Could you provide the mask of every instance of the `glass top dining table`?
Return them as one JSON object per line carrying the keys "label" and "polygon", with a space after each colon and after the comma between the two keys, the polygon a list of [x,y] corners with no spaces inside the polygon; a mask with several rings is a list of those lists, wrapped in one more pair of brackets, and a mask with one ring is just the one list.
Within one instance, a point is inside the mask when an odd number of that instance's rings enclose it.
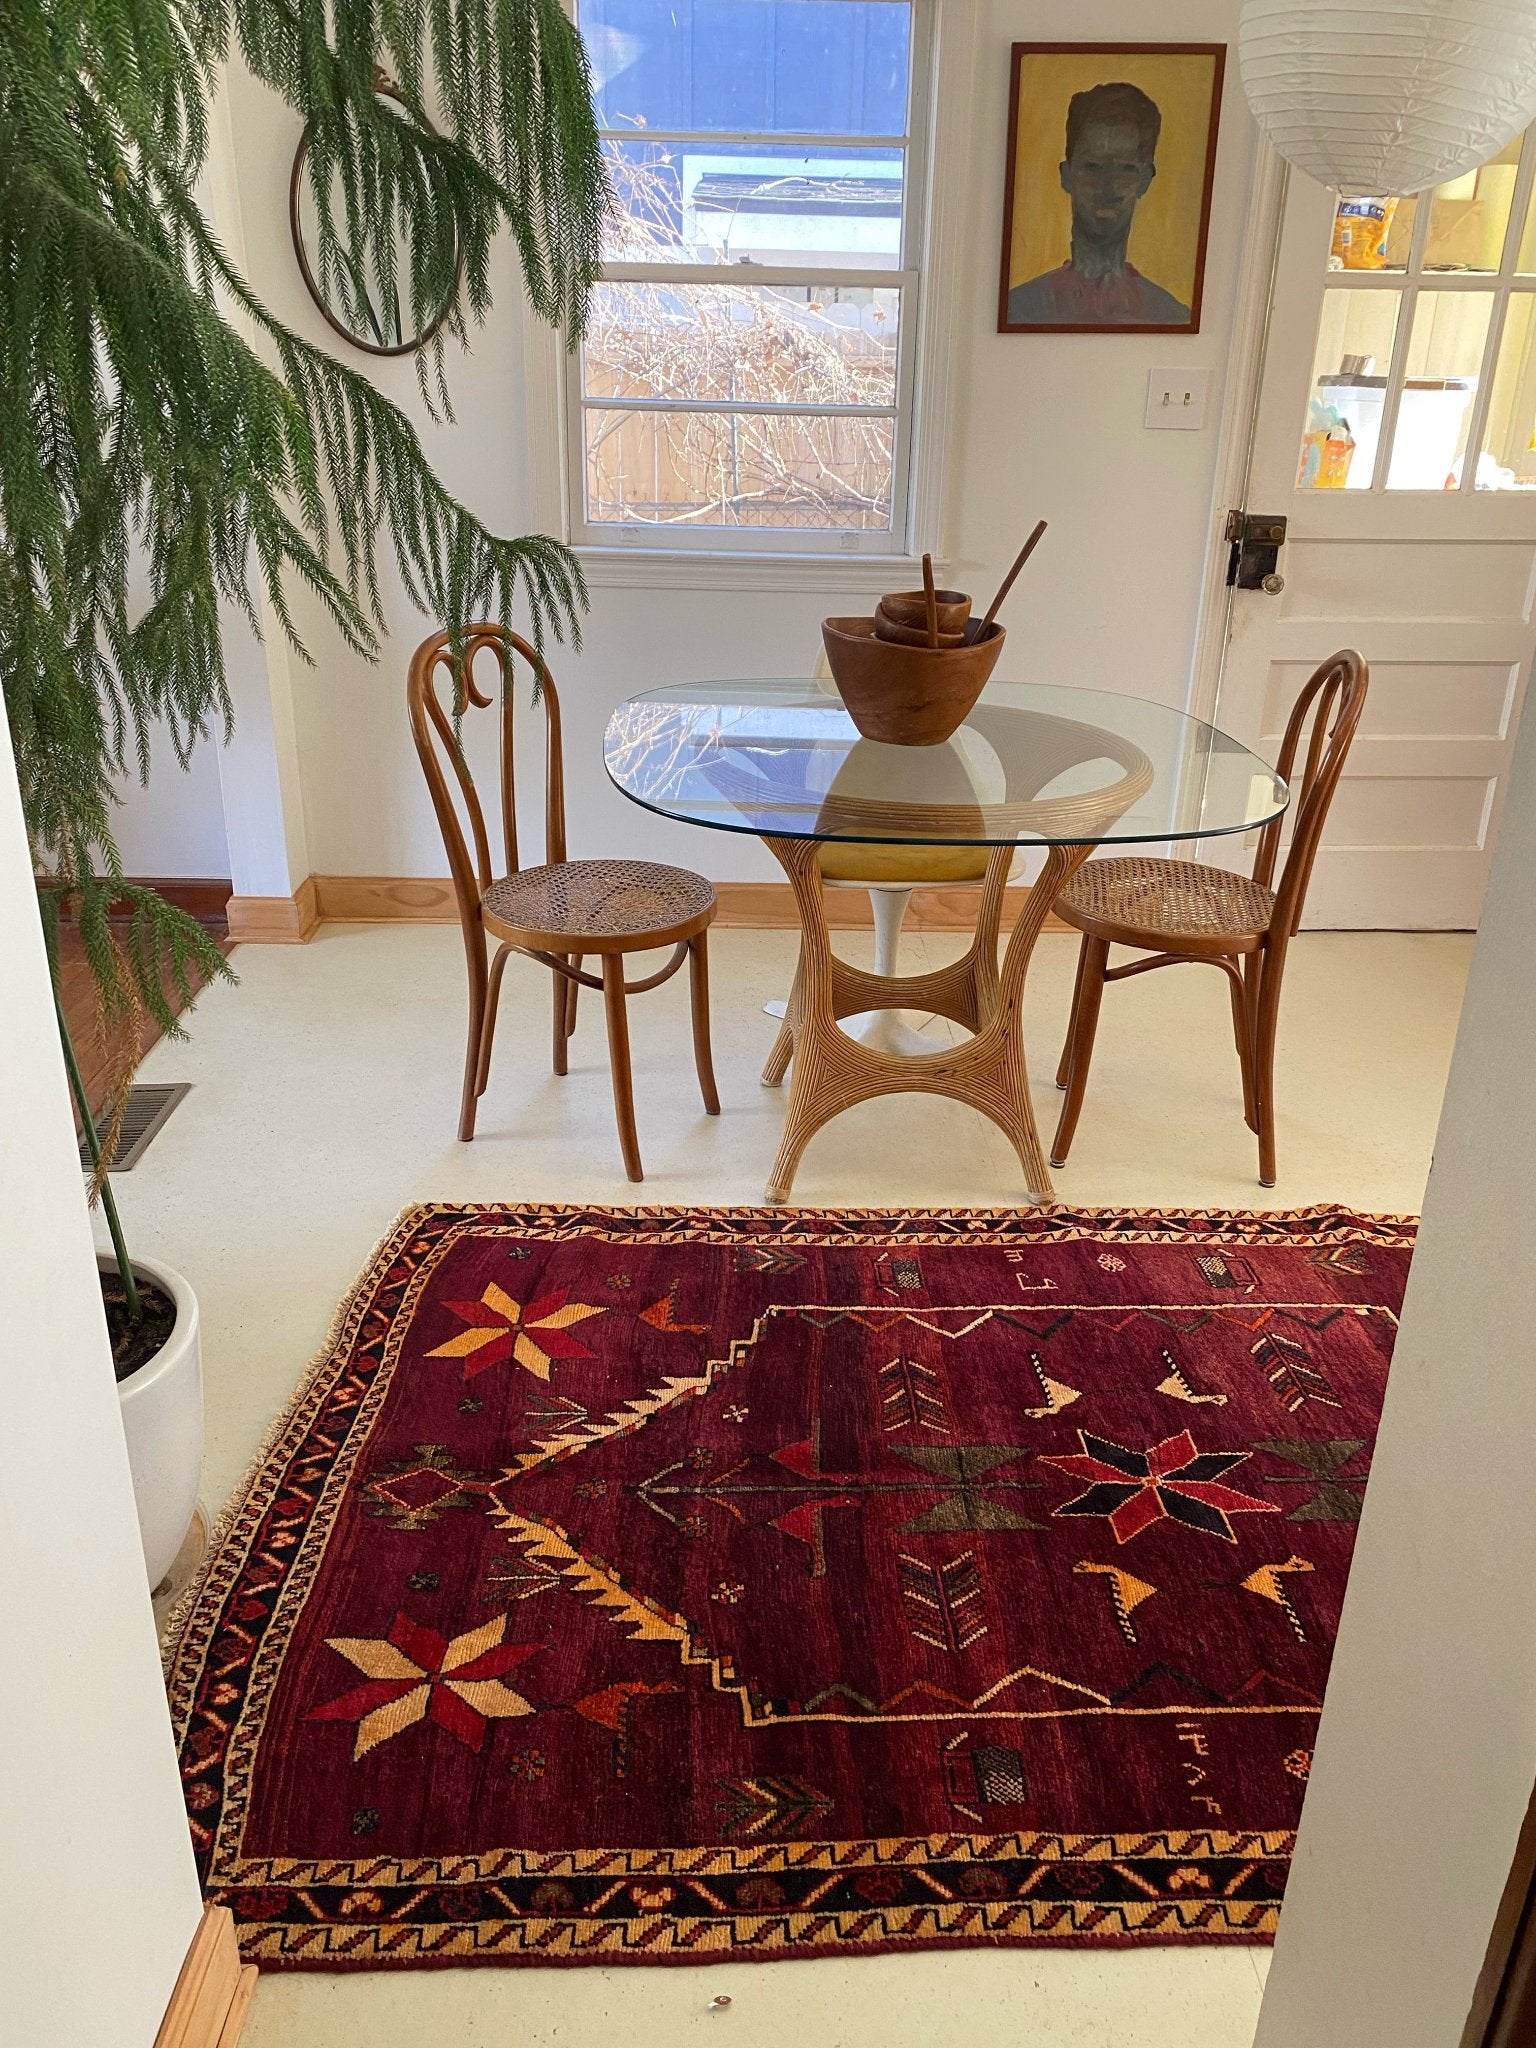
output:
{"label": "glass top dining table", "polygon": [[603,746],[608,773],[624,794],[648,809],[701,826],[777,839],[994,846],[1102,845],[1194,839],[1249,831],[1285,810],[1287,789],[1267,764],[1215,727],[1159,703],[1099,690],[993,682],[953,738],[938,746],[901,747],[860,737],[837,695],[813,678],[674,685],[632,698],[615,709]]}
{"label": "glass top dining table", "polygon": [[[783,1139],[765,1191],[769,1203],[787,1202],[801,1155],[815,1132],[846,1108],[876,1096],[910,1091],[942,1094],[980,1109],[1010,1136],[1036,1201],[1055,1199],[1030,1101],[1022,1043],[1023,992],[1029,958],[1060,890],[1094,849],[1209,839],[1247,832],[1283,814],[1287,786],[1262,759],[1211,725],[1156,702],[1093,689],[993,682],[951,739],[937,746],[900,747],[861,738],[831,684],[811,678],[679,684],[638,695],[615,709],[605,734],[604,761],[615,785],[638,805],[676,820],[761,837],[784,868],[794,893],[803,939],[789,1010],[762,1077],[775,1086],[794,1065]],[[981,876],[975,936],[960,962],[919,975],[873,975],[833,954],[823,899],[823,847],[832,842],[983,850],[971,872]],[[912,1056],[879,1049],[840,1030],[840,1021],[866,1012],[904,1009],[951,1018],[971,1035]],[[1034,848],[1046,856],[998,958],[1005,886],[1018,851]]]}

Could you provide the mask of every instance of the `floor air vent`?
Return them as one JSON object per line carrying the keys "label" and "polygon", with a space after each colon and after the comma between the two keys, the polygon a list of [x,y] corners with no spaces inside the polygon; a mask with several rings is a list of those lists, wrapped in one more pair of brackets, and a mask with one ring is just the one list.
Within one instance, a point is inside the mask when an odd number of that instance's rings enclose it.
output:
{"label": "floor air vent", "polygon": [[[191,1084],[136,1084],[131,1089],[111,1167],[112,1172],[127,1172],[138,1164],[152,1141],[181,1100],[189,1091]],[[92,1163],[83,1138],[79,1144],[82,1168],[89,1172]]]}

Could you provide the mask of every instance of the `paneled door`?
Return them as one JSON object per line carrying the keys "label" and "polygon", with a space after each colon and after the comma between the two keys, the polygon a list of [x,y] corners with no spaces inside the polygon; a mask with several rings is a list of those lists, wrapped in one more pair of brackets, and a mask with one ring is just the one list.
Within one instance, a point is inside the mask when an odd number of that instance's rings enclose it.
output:
{"label": "paneled door", "polygon": [[1356,644],[1371,663],[1370,699],[1318,862],[1305,920],[1313,927],[1458,929],[1476,926],[1513,737],[1536,632],[1536,129],[1478,172],[1396,206],[1336,205],[1336,196],[1297,172],[1289,175],[1253,435],[1247,511],[1289,520],[1270,588],[1234,591],[1216,721],[1272,760],[1292,700],[1309,671],[1337,645]]}

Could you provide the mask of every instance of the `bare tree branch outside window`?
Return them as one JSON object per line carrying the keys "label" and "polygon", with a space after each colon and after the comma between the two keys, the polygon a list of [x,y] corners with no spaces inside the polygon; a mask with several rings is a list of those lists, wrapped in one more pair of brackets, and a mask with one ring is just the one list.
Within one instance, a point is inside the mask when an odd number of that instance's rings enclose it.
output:
{"label": "bare tree branch outside window", "polygon": [[891,526],[900,288],[824,282],[786,285],[731,281],[712,244],[683,238],[677,146],[659,142],[609,146],[607,160],[613,193],[603,252],[611,265],[698,263],[701,282],[603,280],[593,292],[584,352],[584,388],[589,404],[584,413],[587,516],[592,522],[867,531]]}

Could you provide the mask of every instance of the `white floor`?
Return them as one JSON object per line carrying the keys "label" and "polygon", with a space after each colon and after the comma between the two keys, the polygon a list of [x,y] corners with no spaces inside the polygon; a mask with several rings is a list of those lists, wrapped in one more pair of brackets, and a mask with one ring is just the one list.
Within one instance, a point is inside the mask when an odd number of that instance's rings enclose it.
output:
{"label": "white floor", "polygon": [[[234,958],[241,986],[210,990],[192,1018],[192,1042],[157,1047],[143,1077],[196,1084],[117,1196],[136,1247],[183,1270],[202,1302],[209,1437],[205,1487],[211,1508],[228,1494],[325,1332],[335,1305],[401,1207],[429,1197],[756,1204],[776,1145],[782,1097],[757,1081],[774,1029],[760,1005],[787,985],[795,950],[788,934],[718,932],[713,943],[716,1062],[725,1114],[706,1119],[694,1090],[683,979],[631,1006],[637,1106],[648,1181],[634,1189],[619,1166],[598,1004],[585,997],[568,1078],[549,1073],[548,983],[541,969],[512,963],[495,1062],[474,1145],[454,1142],[465,1007],[459,937],[451,927],[328,927],[307,948],[241,948]],[[244,2048],[539,2048],[594,2042],[618,2026],[641,2048],[711,2036],[741,2048],[970,2048],[978,2040],[1059,2048],[1243,2048],[1253,2032],[1267,1951],[984,1952],[689,1969],[488,1969],[262,1979]],[[1242,1113],[1226,992],[1219,974],[1176,968],[1107,991],[1090,1094],[1058,1198],[1081,1205],[1276,1207],[1337,1200],[1364,1209],[1416,1211],[1423,1190],[1471,942],[1456,935],[1308,935],[1293,950],[1279,1058],[1280,1186],[1265,1194]],[[909,1096],[854,1110],[813,1140],[794,1191],[803,1204],[1011,1205],[1023,1192],[1007,1141],[973,1111]],[[1051,1083],[1070,991],[1073,942],[1048,935],[1032,970],[1029,1025],[1038,1117],[1048,1140],[1060,1099]],[[902,963],[914,970],[952,955],[959,942],[943,935],[908,939]]]}

